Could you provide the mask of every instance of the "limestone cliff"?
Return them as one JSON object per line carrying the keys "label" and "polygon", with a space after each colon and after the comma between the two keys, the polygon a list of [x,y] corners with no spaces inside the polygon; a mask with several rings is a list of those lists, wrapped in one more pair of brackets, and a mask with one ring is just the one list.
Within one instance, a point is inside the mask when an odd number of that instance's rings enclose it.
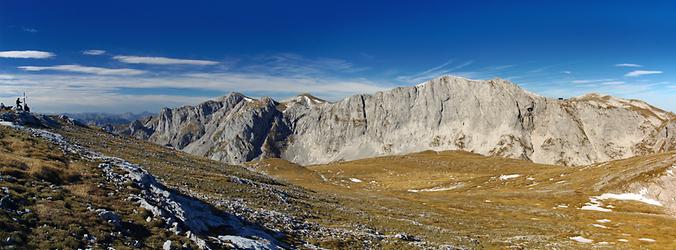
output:
{"label": "limestone cliff", "polygon": [[674,123],[675,115],[636,100],[628,100],[596,94],[591,94],[566,100],[551,99],[531,93],[505,80],[497,79],[483,81],[445,76],[411,87],[402,87],[369,95],[356,95],[331,103],[306,94],[279,103],[267,97],[256,101],[235,92],[218,100],[173,109],[163,109],[158,116],[133,123],[124,133],[213,159],[235,164],[259,158],[280,157],[301,164],[312,164],[429,150],[464,150],[482,154],[530,160],[534,162],[567,165],[582,165],[674,149],[676,142]]}

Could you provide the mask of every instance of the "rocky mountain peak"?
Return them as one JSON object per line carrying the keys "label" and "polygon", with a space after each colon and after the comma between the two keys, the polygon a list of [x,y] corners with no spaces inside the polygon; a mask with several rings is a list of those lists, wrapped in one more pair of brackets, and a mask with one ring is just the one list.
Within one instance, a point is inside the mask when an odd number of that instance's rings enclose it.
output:
{"label": "rocky mountain peak", "polygon": [[283,110],[285,110],[290,107],[297,105],[298,105],[306,107],[314,107],[328,103],[327,101],[320,98],[314,96],[309,93],[301,93],[301,94],[283,101],[281,102],[284,106]]}
{"label": "rocky mountain peak", "polygon": [[217,101],[206,102],[198,105],[163,110],[158,117],[146,121],[141,128],[138,123],[133,124],[141,139],[141,134],[150,134],[149,140],[163,145],[167,144],[191,153],[230,163],[240,163],[258,158],[279,157],[301,164],[311,164],[431,150],[464,150],[481,154],[530,160],[534,162],[565,165],[581,165],[661,151],[672,148],[675,143],[673,124],[674,115],[637,100],[628,100],[597,94],[592,94],[560,101],[534,94],[505,79],[475,80],[451,76],[442,76],[415,86],[397,88],[372,94],[355,95],[336,102],[327,102],[309,94],[302,94],[282,102],[276,102],[270,98],[253,99],[238,93],[232,93]]}

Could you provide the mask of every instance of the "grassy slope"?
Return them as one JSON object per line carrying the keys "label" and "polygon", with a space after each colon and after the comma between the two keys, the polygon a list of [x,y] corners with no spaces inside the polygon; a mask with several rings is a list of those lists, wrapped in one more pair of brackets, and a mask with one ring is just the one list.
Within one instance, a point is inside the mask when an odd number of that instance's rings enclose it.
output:
{"label": "grassy slope", "polygon": [[[279,160],[271,160],[253,163],[261,171],[318,192],[336,194],[345,198],[347,206],[358,207],[378,220],[371,223],[376,227],[393,227],[402,226],[394,221],[408,221],[407,232],[435,242],[460,243],[471,246],[466,240],[478,239],[477,247],[497,248],[510,247],[539,248],[584,248],[593,246],[574,242],[568,238],[580,235],[596,242],[608,242],[608,246],[616,248],[676,249],[676,219],[666,215],[663,208],[636,202],[604,201],[605,205],[614,205],[613,212],[602,212],[578,210],[590,197],[606,192],[619,192],[626,183],[640,181],[662,172],[676,162],[676,154],[670,153],[634,158],[580,168],[535,164],[518,160],[482,156],[464,152],[423,152],[404,156],[392,156],[314,166],[305,168]],[[415,190],[453,187],[449,190],[433,192],[409,192]],[[500,180],[500,175],[520,174],[516,179]],[[652,238],[656,243],[640,242],[638,238]],[[601,219],[610,219],[607,223],[595,222]],[[595,227],[591,224],[603,225],[608,228]],[[629,242],[618,242],[626,238]],[[354,182],[355,177],[362,182]]]}
{"label": "grassy slope", "polygon": [[[393,156],[315,166],[306,168],[278,159],[273,159],[250,163],[249,167],[275,177],[270,178],[237,166],[231,166],[167,149],[163,147],[131,139],[116,137],[98,130],[73,127],[67,127],[57,131],[76,142],[109,155],[121,157],[144,166],[168,185],[200,197],[218,206],[219,199],[240,201],[250,207],[268,209],[285,213],[332,228],[357,229],[391,235],[403,232],[439,245],[447,244],[472,248],[585,248],[593,245],[576,243],[568,238],[580,235],[598,242],[607,241],[612,247],[623,248],[647,247],[655,249],[676,247],[676,220],[664,214],[662,208],[634,202],[603,202],[616,206],[611,213],[578,210],[590,197],[606,192],[619,191],[625,183],[646,178],[646,173],[658,173],[675,162],[673,153],[634,158],[582,168],[573,168],[535,164],[524,161],[482,156],[463,152],[426,152],[402,156]],[[363,242],[364,238],[355,237],[311,238],[290,234],[290,242],[298,237],[324,247],[335,248],[359,248],[363,246],[386,248],[400,248],[404,242],[398,241]],[[269,189],[233,182],[232,175],[269,185]],[[409,189],[449,188],[453,186],[457,188],[445,191],[412,193]],[[499,175],[520,174],[518,178],[501,181]],[[657,243],[641,242],[639,238],[654,238]],[[610,219],[609,223],[597,223],[598,219]],[[607,228],[595,227],[591,224],[604,224]],[[280,200],[279,193],[291,198]],[[357,178],[363,182],[355,183],[349,178]],[[616,240],[627,239],[626,243]]]}
{"label": "grassy slope", "polygon": [[[354,207],[344,206],[342,199],[330,194],[319,194],[301,187],[276,180],[270,177],[250,170],[241,166],[233,166],[192,155],[147,142],[129,138],[118,137],[100,130],[67,125],[54,131],[64,136],[73,142],[110,156],[120,157],[142,166],[166,185],[193,196],[198,197],[218,207],[246,218],[253,222],[261,224],[271,229],[285,231],[289,242],[296,243],[300,240],[306,241],[318,246],[332,249],[339,248],[372,248],[401,249],[407,242],[395,239],[375,240],[371,237],[363,236],[362,233],[375,233],[364,225],[371,220],[371,216]],[[340,230],[344,229],[354,233],[344,234],[331,234],[318,236],[309,236],[292,228],[283,228],[291,225],[275,224],[267,217],[249,217],[245,214],[239,214],[237,208],[229,207],[221,201],[227,201],[243,204],[249,208],[270,210],[290,215],[296,218]],[[251,180],[254,184],[240,183],[240,179]]]}
{"label": "grassy slope", "polygon": [[[105,248],[111,246],[117,249],[129,249],[137,240],[140,247],[154,249],[160,248],[167,239],[179,244],[192,244],[186,238],[174,235],[161,228],[161,221],[145,221],[150,213],[134,204],[122,201],[130,194],[139,191],[134,187],[130,186],[125,189],[118,190],[104,179],[95,162],[82,161],[76,156],[64,154],[57,146],[19,131],[0,125],[0,185],[3,190],[0,195],[11,199],[10,205],[0,209],[0,248],[15,246],[31,249],[73,249],[91,247]],[[123,222],[119,229],[102,219],[90,208],[111,210],[120,216]]]}

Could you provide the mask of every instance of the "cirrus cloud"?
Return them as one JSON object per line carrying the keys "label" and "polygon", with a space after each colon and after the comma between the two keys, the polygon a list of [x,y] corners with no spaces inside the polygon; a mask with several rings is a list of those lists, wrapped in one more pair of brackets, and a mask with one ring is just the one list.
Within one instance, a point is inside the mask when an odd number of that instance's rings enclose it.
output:
{"label": "cirrus cloud", "polygon": [[0,58],[27,58],[42,59],[49,58],[54,56],[54,54],[50,52],[41,51],[29,50],[25,50],[23,51],[0,51]]}
{"label": "cirrus cloud", "polygon": [[175,58],[159,57],[130,56],[114,56],[113,59],[117,60],[124,63],[135,64],[143,64],[166,65],[178,64],[189,65],[214,65],[219,64],[219,62],[207,60],[180,59]]}
{"label": "cirrus cloud", "polygon": [[615,64],[616,67],[642,67],[642,65],[629,63],[623,63],[619,64]]}
{"label": "cirrus cloud", "polygon": [[95,49],[91,50],[86,50],[82,52],[83,54],[88,55],[101,55],[106,53],[106,51],[104,50],[100,50]]}
{"label": "cirrus cloud", "polygon": [[109,68],[95,67],[76,65],[58,65],[54,66],[21,66],[17,68],[28,71],[43,71],[47,70],[56,71],[62,71],[69,72],[84,73],[100,75],[139,75],[147,72],[146,71],[133,69],[121,68]]}
{"label": "cirrus cloud", "polygon": [[634,70],[636,71],[632,71],[626,74],[625,75],[625,76],[630,77],[636,77],[644,75],[656,74],[660,74],[664,72],[660,71],[644,70]]}
{"label": "cirrus cloud", "polygon": [[614,79],[583,79],[581,80],[573,80],[572,83],[579,84],[597,83],[600,82],[608,82],[616,80]]}
{"label": "cirrus cloud", "polygon": [[610,82],[606,82],[600,83],[603,85],[621,85],[626,83],[623,81],[608,81]]}

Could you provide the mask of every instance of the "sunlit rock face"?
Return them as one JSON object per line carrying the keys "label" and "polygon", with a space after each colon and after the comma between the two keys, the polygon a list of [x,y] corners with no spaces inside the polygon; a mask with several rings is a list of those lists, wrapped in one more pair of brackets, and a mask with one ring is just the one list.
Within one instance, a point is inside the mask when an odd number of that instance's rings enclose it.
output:
{"label": "sunlit rock face", "polygon": [[563,100],[547,98],[529,92],[505,80],[471,80],[458,77],[445,76],[411,87],[402,87],[369,95],[355,95],[333,103],[305,94],[280,102],[268,98],[252,99],[238,93],[232,93],[222,98],[197,105],[162,110],[158,116],[134,123],[124,133],[199,155],[234,164],[260,158],[279,157],[301,164],[313,164],[430,150],[464,150],[487,155],[526,159],[534,162],[567,165],[582,165],[674,149],[675,144],[674,115],[639,101],[594,94]]}

